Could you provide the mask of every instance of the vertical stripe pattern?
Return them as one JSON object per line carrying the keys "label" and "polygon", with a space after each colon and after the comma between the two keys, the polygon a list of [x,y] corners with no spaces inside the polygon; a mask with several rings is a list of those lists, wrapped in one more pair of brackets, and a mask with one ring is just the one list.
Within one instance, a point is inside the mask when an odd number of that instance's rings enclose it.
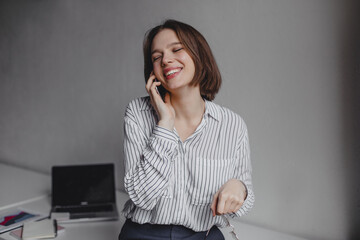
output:
{"label": "vertical stripe pattern", "polygon": [[145,223],[182,225],[195,231],[205,231],[213,225],[225,226],[225,222],[219,217],[212,217],[212,213],[210,208],[213,196],[225,182],[233,178],[238,179],[246,185],[248,195],[243,205],[239,211],[231,215],[231,217],[239,217],[247,213],[253,206],[255,200],[251,178],[251,166],[248,134],[246,124],[239,115],[210,101],[205,101],[205,113],[199,126],[191,136],[182,142],[175,129],[171,131],[157,126],[157,118],[154,110],[151,105],[149,96],[132,100],[127,107],[124,120],[124,140],[125,170],[124,185],[130,199],[125,205],[123,212],[125,216],[133,221],[141,224]]}

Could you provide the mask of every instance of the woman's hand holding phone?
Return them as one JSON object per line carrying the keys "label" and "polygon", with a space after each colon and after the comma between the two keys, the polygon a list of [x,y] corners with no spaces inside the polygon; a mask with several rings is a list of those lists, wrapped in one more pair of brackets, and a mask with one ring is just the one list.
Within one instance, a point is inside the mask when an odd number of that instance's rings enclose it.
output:
{"label": "woman's hand holding phone", "polygon": [[151,102],[157,113],[159,117],[159,120],[158,125],[162,127],[166,128],[172,131],[174,129],[175,117],[175,111],[171,104],[170,97],[170,95],[167,91],[166,93],[163,100],[158,90],[156,88],[162,84],[158,81],[157,81],[155,76],[153,72],[152,71],[146,85],[146,89],[150,97],[151,101]]}

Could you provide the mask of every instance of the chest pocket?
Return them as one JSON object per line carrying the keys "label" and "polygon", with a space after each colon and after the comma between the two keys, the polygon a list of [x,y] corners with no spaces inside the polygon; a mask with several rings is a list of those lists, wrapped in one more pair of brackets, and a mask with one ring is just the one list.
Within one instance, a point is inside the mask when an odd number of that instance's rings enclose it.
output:
{"label": "chest pocket", "polygon": [[225,182],[232,178],[232,163],[231,159],[213,159],[197,158],[195,162],[191,164],[190,174],[189,189],[190,194],[191,198],[191,203],[197,205],[211,204],[214,195]]}

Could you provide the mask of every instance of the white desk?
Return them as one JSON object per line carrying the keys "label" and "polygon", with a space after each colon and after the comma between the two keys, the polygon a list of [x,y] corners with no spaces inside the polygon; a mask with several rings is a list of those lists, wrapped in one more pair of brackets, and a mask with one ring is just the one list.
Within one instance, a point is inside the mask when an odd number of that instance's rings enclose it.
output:
{"label": "white desk", "polygon": [[27,200],[36,199],[42,196],[50,195],[51,183],[49,175],[41,174],[27,170],[3,164],[0,163],[0,209],[7,207],[12,204]]}
{"label": "white desk", "polygon": [[[48,214],[50,209],[50,197],[51,181],[50,176],[6,165],[0,163],[0,210],[10,206],[19,205],[25,208],[45,214]],[[58,240],[95,240],[112,239],[117,240],[118,236],[125,219],[121,214],[119,220],[113,221],[61,224],[65,227],[65,231],[59,234],[56,238]],[[232,222],[236,229],[236,231],[242,239],[251,240],[304,240],[304,239],[265,229],[251,225],[239,222]],[[117,204],[120,211],[128,198],[127,194],[117,190]],[[4,239],[9,240],[16,240],[8,233],[0,234],[0,240]],[[224,234],[226,240],[232,239],[229,233],[229,228],[221,229]]]}
{"label": "white desk", "polygon": [[[51,179],[49,175],[42,174],[14,167],[0,163],[0,210],[2,210],[13,206],[17,206],[47,215],[49,214],[51,203],[50,192],[51,194]],[[126,220],[121,214],[119,220],[115,221],[92,222],[82,223],[61,224],[61,226],[65,227],[65,231],[61,233],[55,238],[59,240],[93,240],[112,239],[116,240],[123,224]],[[120,211],[128,198],[126,194],[119,191],[117,191],[117,205]],[[9,240],[16,240],[8,232],[0,235],[0,240],[4,239]]]}

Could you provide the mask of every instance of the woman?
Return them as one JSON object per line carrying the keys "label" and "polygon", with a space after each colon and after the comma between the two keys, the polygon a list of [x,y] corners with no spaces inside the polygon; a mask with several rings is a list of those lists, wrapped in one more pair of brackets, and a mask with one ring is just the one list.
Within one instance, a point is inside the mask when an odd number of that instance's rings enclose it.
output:
{"label": "woman", "polygon": [[191,26],[174,20],[167,20],[165,23],[154,28],[146,35],[144,43],[144,68],[146,87],[149,97],[138,98],[129,103],[125,115],[124,132],[125,172],[124,185],[131,199],[125,204],[124,213],[127,218],[118,239],[225,239],[218,228],[226,225],[221,215],[229,215],[233,217],[241,217],[253,206],[254,200],[251,178],[251,165],[250,161],[247,128],[240,116],[231,111],[212,102],[221,85],[221,77],[216,62],[204,37]]}

